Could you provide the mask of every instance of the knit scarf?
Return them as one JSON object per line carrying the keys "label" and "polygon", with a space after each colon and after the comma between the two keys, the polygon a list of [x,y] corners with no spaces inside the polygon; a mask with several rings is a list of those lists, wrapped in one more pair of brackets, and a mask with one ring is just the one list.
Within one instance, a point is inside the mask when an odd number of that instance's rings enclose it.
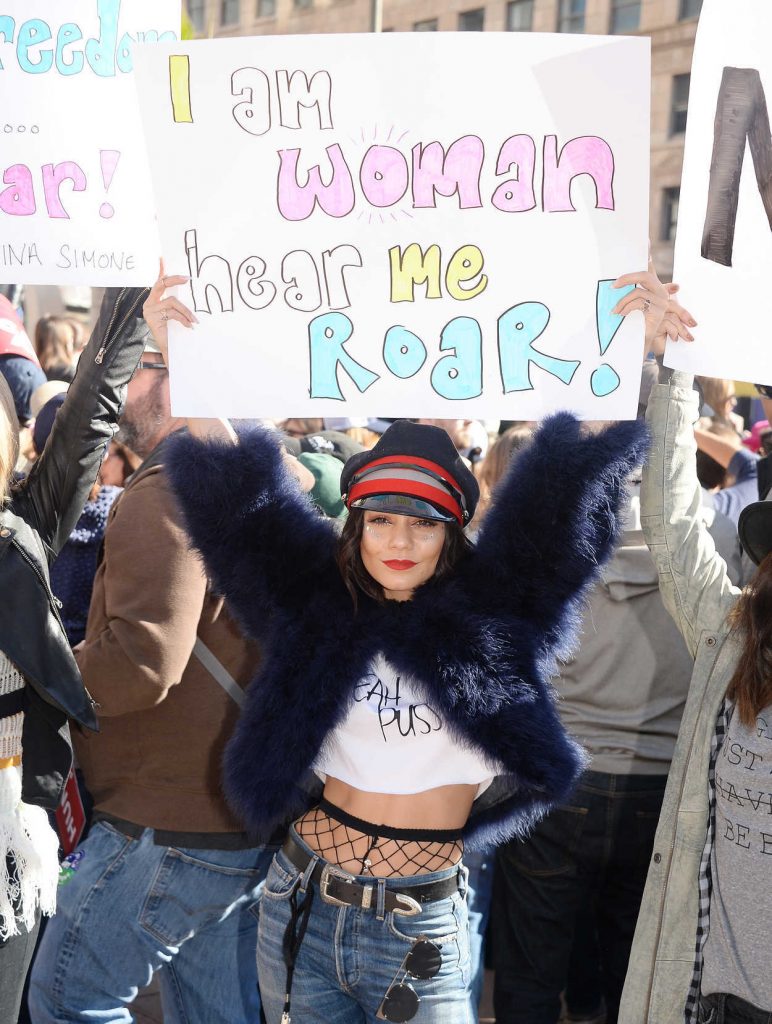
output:
{"label": "knit scarf", "polygon": [[[0,941],[34,927],[37,908],[50,917],[55,911],[58,870],[58,839],[44,809],[22,803],[21,770],[23,711],[0,717]],[[13,664],[0,651],[0,697],[19,691],[24,687],[24,680]]]}

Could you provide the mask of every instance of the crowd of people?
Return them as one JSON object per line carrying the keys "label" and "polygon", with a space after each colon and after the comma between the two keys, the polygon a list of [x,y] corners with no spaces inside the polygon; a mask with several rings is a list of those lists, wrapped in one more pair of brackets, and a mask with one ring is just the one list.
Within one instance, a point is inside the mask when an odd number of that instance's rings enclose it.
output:
{"label": "crowd of people", "polygon": [[[497,1024],[677,1024],[770,1024],[772,1003],[772,504],[768,498],[772,387],[738,405],[733,382],[698,379],[663,367],[664,341],[693,342],[693,317],[651,270],[619,279],[636,287],[616,307],[620,314],[642,313],[646,326],[638,419],[603,426],[559,414],[537,423],[460,420],[184,420],[171,416],[167,362],[168,321],[191,327],[196,317],[177,296],[186,278],[161,275],[152,288],[108,290],[88,345],[77,320],[44,316],[29,339],[14,304],[0,296],[0,564],[5,610],[0,620],[0,1024],[131,1021],[134,998],[156,976],[167,1024],[364,1024],[377,1021],[466,1024],[476,1021],[485,966],[491,967]],[[80,795],[83,828],[54,814],[65,788]]]}

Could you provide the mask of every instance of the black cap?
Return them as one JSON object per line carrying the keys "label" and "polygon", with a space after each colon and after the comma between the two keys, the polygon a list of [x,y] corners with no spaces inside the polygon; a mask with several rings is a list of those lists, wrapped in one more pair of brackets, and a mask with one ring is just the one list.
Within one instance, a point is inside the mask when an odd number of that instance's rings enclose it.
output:
{"label": "black cap", "polygon": [[363,446],[343,432],[332,430],[327,430],[309,434],[300,438],[300,448],[301,452],[327,454],[336,458],[344,465],[350,457],[364,450]]}
{"label": "black cap", "polygon": [[[438,510],[435,518],[446,520],[454,518],[464,526],[472,519],[479,497],[479,487],[477,481],[460,456],[447,432],[440,427],[399,420],[390,426],[372,449],[358,453],[347,460],[341,476],[341,491],[348,507],[365,507],[369,498],[391,493],[421,499]],[[412,503],[402,507],[395,505],[393,512],[416,516]],[[380,468],[377,464],[394,469],[393,475]],[[455,510],[453,515],[447,515],[451,508]],[[426,485],[420,483],[423,474]]]}
{"label": "black cap", "polygon": [[772,500],[765,500],[752,503],[745,507],[740,514],[738,522],[738,534],[743,549],[755,564],[759,565],[766,555],[772,551]]}

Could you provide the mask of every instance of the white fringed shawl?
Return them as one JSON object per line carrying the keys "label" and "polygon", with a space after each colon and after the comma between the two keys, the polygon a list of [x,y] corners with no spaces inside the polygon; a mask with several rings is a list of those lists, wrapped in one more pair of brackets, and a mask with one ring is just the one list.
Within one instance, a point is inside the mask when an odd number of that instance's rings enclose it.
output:
{"label": "white fringed shawl", "polygon": [[[37,908],[44,914],[51,915],[55,910],[58,873],[58,838],[48,822],[47,814],[42,808],[24,804],[21,799],[21,768],[23,712],[0,718],[0,941],[34,927]],[[19,672],[4,654],[0,651],[0,696],[21,690],[25,684]]]}

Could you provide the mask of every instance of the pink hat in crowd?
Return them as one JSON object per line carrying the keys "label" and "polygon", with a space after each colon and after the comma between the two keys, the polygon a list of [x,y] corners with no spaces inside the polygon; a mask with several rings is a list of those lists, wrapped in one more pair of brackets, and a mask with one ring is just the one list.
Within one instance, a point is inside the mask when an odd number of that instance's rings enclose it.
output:
{"label": "pink hat in crowd", "polygon": [[770,429],[770,423],[766,420],[762,420],[755,423],[752,428],[749,436],[743,439],[742,444],[757,454],[760,450],[761,442],[761,435],[765,432]]}
{"label": "pink hat in crowd", "polygon": [[13,306],[7,297],[0,295],[0,356],[21,356],[32,361],[36,366],[40,367],[39,360],[22,322]]}

